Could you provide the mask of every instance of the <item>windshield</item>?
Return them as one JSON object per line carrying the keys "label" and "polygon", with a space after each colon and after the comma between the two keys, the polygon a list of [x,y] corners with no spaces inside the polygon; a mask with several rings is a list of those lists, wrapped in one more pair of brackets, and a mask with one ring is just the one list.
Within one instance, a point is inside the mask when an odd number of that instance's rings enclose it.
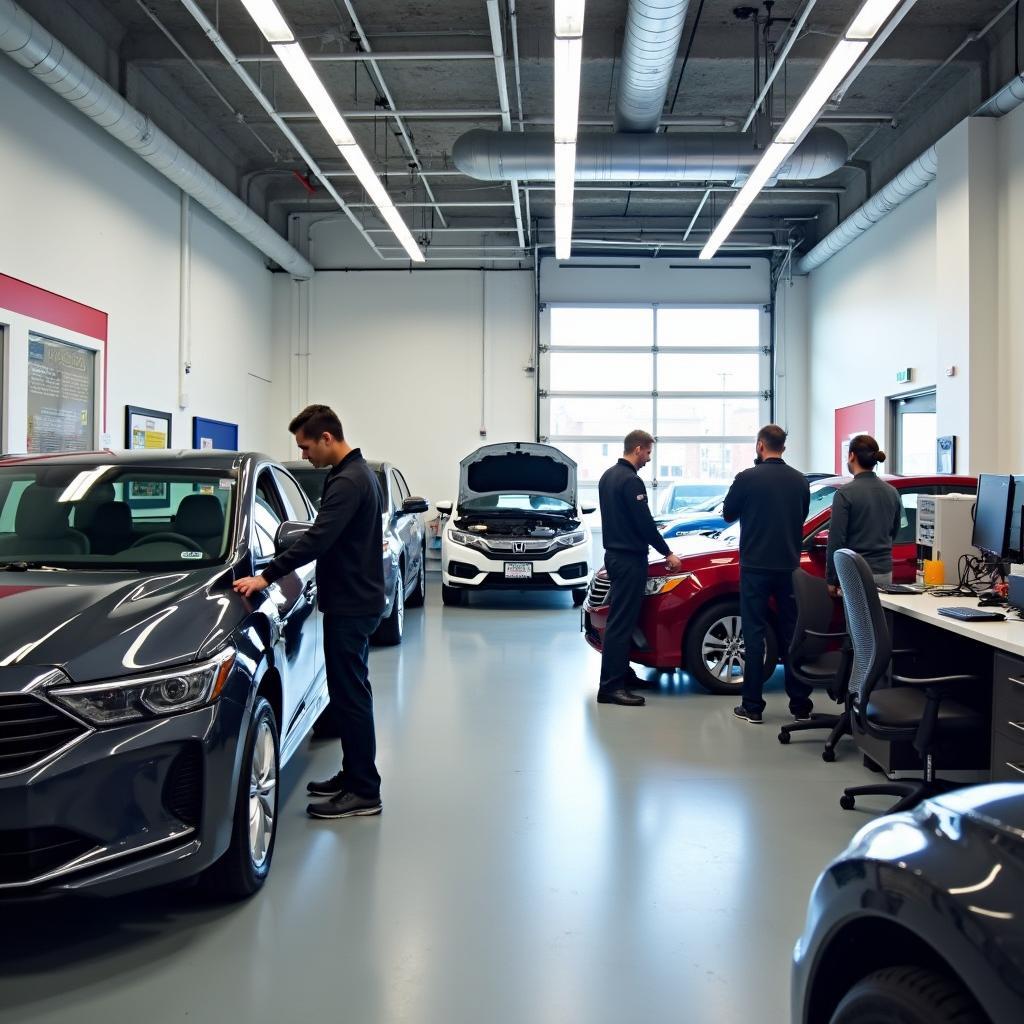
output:
{"label": "windshield", "polygon": [[497,494],[466,500],[459,509],[464,513],[523,512],[542,512],[562,514],[574,512],[573,506],[563,500],[545,495],[507,494]]}
{"label": "windshield", "polygon": [[[839,487],[834,484],[812,484],[810,488],[810,502],[808,514],[805,523],[814,519],[826,509],[831,507],[832,500],[835,492]],[[733,546],[738,543],[740,532],[740,523],[736,521],[718,534],[718,539]]]}
{"label": "windshield", "polygon": [[724,494],[723,486],[719,484],[683,484],[679,485],[669,485],[659,509],[662,514],[669,514],[678,512],[705,511],[712,509],[717,502],[721,500]]}
{"label": "windshield", "polygon": [[223,563],[230,545],[236,480],[227,473],[139,466],[96,466],[46,464],[0,467],[0,568],[19,562],[64,568],[148,570],[184,566],[199,567]]}

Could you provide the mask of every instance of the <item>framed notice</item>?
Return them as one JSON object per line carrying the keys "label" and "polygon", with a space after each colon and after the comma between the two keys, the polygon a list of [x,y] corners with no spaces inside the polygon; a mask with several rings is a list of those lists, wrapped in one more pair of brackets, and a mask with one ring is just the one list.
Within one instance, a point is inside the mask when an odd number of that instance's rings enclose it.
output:
{"label": "framed notice", "polygon": [[172,414],[126,405],[125,418],[125,447],[132,450],[147,449],[170,449]]}
{"label": "framed notice", "polygon": [[28,341],[27,406],[28,410],[27,453],[47,453],[88,451],[95,447],[96,352],[30,332]]}
{"label": "framed notice", "polygon": [[195,416],[193,420],[193,433],[192,444],[194,449],[201,450],[213,450],[236,451],[238,447],[238,424]]}

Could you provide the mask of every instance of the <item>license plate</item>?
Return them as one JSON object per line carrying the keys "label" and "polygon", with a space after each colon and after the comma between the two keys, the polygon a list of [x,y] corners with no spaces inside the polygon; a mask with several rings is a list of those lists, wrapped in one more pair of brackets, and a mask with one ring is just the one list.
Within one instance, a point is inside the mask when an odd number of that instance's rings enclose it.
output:
{"label": "license plate", "polygon": [[531,579],[533,574],[533,567],[532,563],[526,562],[506,562],[504,565],[504,575],[505,579],[514,579],[518,580]]}

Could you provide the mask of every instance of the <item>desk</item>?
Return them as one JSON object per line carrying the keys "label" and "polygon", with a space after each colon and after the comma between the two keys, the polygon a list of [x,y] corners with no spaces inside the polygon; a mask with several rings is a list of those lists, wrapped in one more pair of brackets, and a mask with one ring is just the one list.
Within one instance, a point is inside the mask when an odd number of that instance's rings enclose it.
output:
{"label": "desk", "polygon": [[[894,647],[911,646],[920,647],[922,638],[927,639],[929,630],[941,630],[943,635],[933,634],[941,656],[949,656],[951,663],[943,670],[950,672],[970,672],[982,678],[990,689],[992,726],[989,770],[993,781],[1024,781],[1024,621],[1012,614],[1004,621],[963,621],[940,615],[937,608],[952,606],[977,607],[977,598],[935,597],[927,593],[916,595],[879,595],[882,608],[896,617],[893,621]],[[905,643],[900,641],[900,632],[912,634],[917,642]],[[977,644],[985,653],[983,663],[979,664]],[[909,622],[922,625],[908,631]]]}

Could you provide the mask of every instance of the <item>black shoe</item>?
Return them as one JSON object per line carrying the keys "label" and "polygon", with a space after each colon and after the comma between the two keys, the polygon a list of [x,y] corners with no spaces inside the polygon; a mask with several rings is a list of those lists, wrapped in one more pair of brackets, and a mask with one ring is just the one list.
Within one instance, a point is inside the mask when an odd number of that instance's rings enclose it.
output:
{"label": "black shoe", "polygon": [[646,702],[644,697],[634,693],[624,688],[599,689],[597,695],[597,702],[603,704],[614,704],[624,706],[644,706]]}
{"label": "black shoe", "polygon": [[733,708],[733,713],[736,718],[751,724],[763,724],[762,712],[748,709],[742,705]]}
{"label": "black shoe", "polygon": [[382,814],[382,804],[379,797],[373,798],[361,797],[351,793],[343,793],[329,800],[317,803],[312,803],[307,806],[307,814],[311,817],[321,819],[335,819],[353,816],[369,816]]}
{"label": "black shoe", "polygon": [[808,710],[807,711],[795,712],[791,712],[793,718],[795,722],[808,722],[812,720],[813,716],[812,711]]}
{"label": "black shoe", "polygon": [[314,781],[307,784],[307,793],[311,796],[330,798],[338,796],[345,792],[345,783],[343,771],[339,773],[327,780],[319,782]]}

